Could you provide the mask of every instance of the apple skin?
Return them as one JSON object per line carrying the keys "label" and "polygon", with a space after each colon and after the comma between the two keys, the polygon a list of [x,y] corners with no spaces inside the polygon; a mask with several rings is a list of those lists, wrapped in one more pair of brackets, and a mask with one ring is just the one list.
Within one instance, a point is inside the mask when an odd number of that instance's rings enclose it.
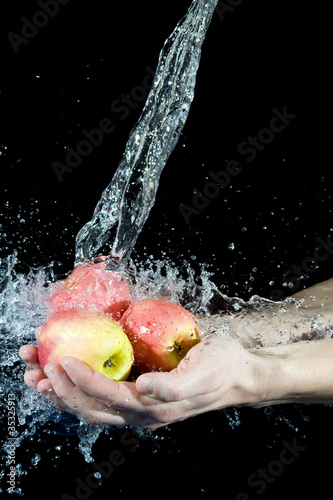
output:
{"label": "apple skin", "polygon": [[97,263],[91,262],[87,264],[78,265],[70,275],[69,277],[64,280],[51,284],[49,288],[49,316],[66,309],[80,307],[93,309],[110,315],[117,321],[132,302],[131,294],[128,282],[125,275],[112,271],[106,270],[106,257],[97,259]]}
{"label": "apple skin", "polygon": [[95,370],[116,381],[126,380],[130,372],[134,359],[132,346],[127,336],[119,323],[106,314],[81,308],[79,309],[69,309],[57,313],[48,321],[44,325],[38,343],[38,359],[42,370],[48,362],[59,363],[66,356],[74,356],[87,364],[91,369]]}
{"label": "apple skin", "polygon": [[134,365],[138,374],[150,371],[169,371],[175,368],[191,348],[201,340],[200,334],[197,326],[198,320],[194,315],[179,305],[167,301],[154,299],[145,299],[133,303],[125,312],[121,318],[120,321],[133,346],[135,360]]}

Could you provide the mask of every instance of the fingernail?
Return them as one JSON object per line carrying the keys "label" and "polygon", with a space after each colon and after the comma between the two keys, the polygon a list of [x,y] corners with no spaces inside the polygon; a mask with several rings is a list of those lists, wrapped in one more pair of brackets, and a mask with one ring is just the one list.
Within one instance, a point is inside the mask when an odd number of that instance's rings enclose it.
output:
{"label": "fingernail", "polygon": [[61,365],[66,372],[68,373],[70,372],[70,368],[67,362],[68,361],[61,361]]}
{"label": "fingernail", "polygon": [[19,354],[21,358],[24,362],[28,360],[29,360],[29,356],[27,352],[26,354],[26,349],[22,347],[21,348],[19,352]]}
{"label": "fingernail", "polygon": [[139,382],[139,388],[138,386],[139,392],[140,392],[144,394],[152,394],[154,391],[154,380],[151,378],[147,377],[143,377]]}
{"label": "fingernail", "polygon": [[45,367],[44,372],[50,381],[52,381],[54,378],[54,373],[52,369],[50,368],[46,368]]}

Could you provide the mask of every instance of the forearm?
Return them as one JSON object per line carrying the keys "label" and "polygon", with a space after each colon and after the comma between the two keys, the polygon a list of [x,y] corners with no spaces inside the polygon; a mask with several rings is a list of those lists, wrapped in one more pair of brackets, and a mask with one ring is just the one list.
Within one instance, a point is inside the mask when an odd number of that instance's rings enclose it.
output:
{"label": "forearm", "polygon": [[262,401],[255,405],[260,407],[288,403],[303,403],[307,404],[314,403],[333,404],[333,338],[314,341],[309,341],[273,346],[268,348],[250,349],[251,353],[260,358],[259,365],[259,373],[261,378],[262,392]]}
{"label": "forearm", "polygon": [[319,319],[329,326],[333,327],[333,278],[331,278],[299,292],[292,296],[298,301],[302,301],[299,309],[300,313],[308,315],[319,315]]}
{"label": "forearm", "polygon": [[247,348],[258,347],[264,347],[288,343],[303,340],[310,340],[322,338],[326,335],[326,323],[318,321],[314,315],[306,312],[300,311],[300,307],[296,302],[280,303],[275,303],[270,301],[262,300],[260,306],[259,304],[254,307],[245,305],[242,310],[234,314],[227,314],[215,315],[211,317],[209,326],[212,331],[221,331],[228,334],[232,337],[239,340],[243,347]]}
{"label": "forearm", "polygon": [[246,302],[239,301],[235,312],[230,306],[228,311],[212,315],[209,320],[210,329],[221,330],[238,339],[245,348],[270,346],[305,340],[313,340],[327,338],[331,334],[330,330],[333,326],[333,279],[324,282],[297,293],[288,300],[281,302],[275,302],[262,298]]}

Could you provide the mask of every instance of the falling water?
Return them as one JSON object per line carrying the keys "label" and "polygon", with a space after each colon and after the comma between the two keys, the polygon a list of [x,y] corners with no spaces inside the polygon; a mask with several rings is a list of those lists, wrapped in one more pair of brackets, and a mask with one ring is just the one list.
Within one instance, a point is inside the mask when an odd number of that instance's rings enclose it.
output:
{"label": "falling water", "polygon": [[76,239],[76,264],[98,256],[103,245],[111,245],[110,260],[115,259],[124,262],[128,259],[139,234],[154,204],[159,181],[163,169],[178,140],[187,118],[194,95],[196,76],[200,61],[202,45],[218,0],[194,0],[187,13],[166,41],[160,55],[158,64],[152,87],[140,118],[130,134],[123,157],[110,184],[105,190],[95,209],[93,217],[79,232]]}
{"label": "falling water", "polygon": [[[77,235],[75,253],[75,264],[88,260],[98,255],[103,246],[109,245],[111,259],[125,263],[129,260],[133,247],[154,203],[161,173],[178,140],[187,118],[194,95],[196,76],[200,61],[202,45],[218,0],[194,0],[187,13],[166,41],[160,55],[152,87],[140,118],[130,134],[123,157],[110,184],[103,193],[91,219]],[[17,272],[18,259],[16,253],[0,262],[0,307],[1,373],[0,398],[4,410],[0,416],[1,427],[8,430],[1,449],[10,457],[26,438],[30,438],[47,425],[49,432],[69,434],[74,430],[79,436],[79,448],[87,461],[91,461],[91,449],[101,430],[77,420],[63,418],[50,402],[40,396],[37,390],[29,388],[23,383],[23,365],[18,354],[19,347],[24,344],[36,343],[34,336],[34,329],[45,322],[47,305],[47,287],[55,278],[52,267],[31,270],[27,275]],[[194,309],[203,307],[203,303],[208,301],[211,294],[209,286],[201,296],[190,272],[187,280],[182,280],[175,269],[161,274],[162,263],[153,270],[140,271],[140,279],[136,291],[141,297],[161,295],[172,300],[181,298],[185,290]],[[15,414],[15,430],[7,426],[13,409]],[[16,487],[22,470],[21,464],[16,464],[15,475]],[[41,457],[36,455],[31,463],[37,465]],[[22,493],[17,486],[16,493]]]}
{"label": "falling water", "polygon": [[[264,307],[266,313],[271,304],[260,298],[248,303],[222,296],[210,280],[210,275],[203,268],[200,277],[195,277],[187,264],[184,275],[166,262],[146,262],[135,269],[136,265],[130,259],[133,247],[154,203],[161,173],[178,140],[186,121],[193,98],[202,45],[218,0],[194,0],[187,13],[166,41],[161,52],[152,88],[140,118],[130,134],[123,157],[110,184],[103,193],[91,219],[76,236],[75,265],[99,255],[103,246],[109,247],[111,260],[126,262],[139,278],[133,291],[133,298],[160,297],[185,303],[187,307],[210,323],[211,303],[220,310],[228,307],[235,312],[244,311],[245,321],[248,307]],[[27,275],[17,271],[18,257],[13,255],[0,262],[0,339],[1,343],[0,378],[0,397],[4,410],[0,415],[1,429],[8,429],[9,394],[15,396],[16,425],[13,435],[6,434],[2,450],[8,454],[11,447],[19,447],[24,441],[39,433],[43,425],[51,432],[69,434],[75,429],[79,437],[79,448],[87,461],[91,461],[91,448],[102,429],[75,420],[66,420],[53,406],[35,390],[27,387],[23,381],[23,365],[17,353],[22,344],[35,343],[34,329],[46,320],[47,284],[55,280],[52,266],[31,270]],[[296,304],[285,302],[286,314]],[[36,453],[32,460],[33,466],[37,465],[40,458]],[[16,466],[17,479],[22,472],[19,462]],[[239,425],[238,413],[232,425]]]}

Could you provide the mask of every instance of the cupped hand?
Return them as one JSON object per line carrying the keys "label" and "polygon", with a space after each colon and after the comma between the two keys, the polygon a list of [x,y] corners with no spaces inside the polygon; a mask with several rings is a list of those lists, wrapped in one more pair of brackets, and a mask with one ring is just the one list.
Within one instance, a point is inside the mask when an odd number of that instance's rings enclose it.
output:
{"label": "cupped hand", "polygon": [[134,382],[116,382],[91,369],[84,363],[73,357],[65,357],[60,364],[50,363],[44,368],[44,372],[38,367],[37,348],[33,346],[23,346],[19,352],[29,367],[25,375],[26,384],[35,386],[44,395],[53,401],[58,409],[77,415],[86,421],[95,425],[115,425],[119,426],[130,425],[153,429],[209,411],[236,405],[253,405],[262,400],[264,384],[258,376],[256,356],[243,348],[239,342],[231,337],[212,335],[193,347],[176,368],[170,372],[152,372],[142,375]]}

